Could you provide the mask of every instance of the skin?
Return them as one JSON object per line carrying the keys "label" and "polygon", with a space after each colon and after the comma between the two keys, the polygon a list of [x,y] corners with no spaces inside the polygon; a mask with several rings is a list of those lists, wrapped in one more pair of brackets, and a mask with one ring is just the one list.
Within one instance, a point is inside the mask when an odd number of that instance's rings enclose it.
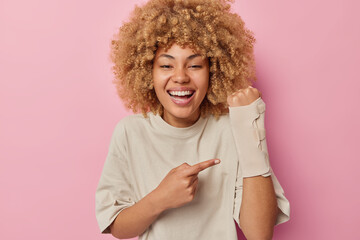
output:
{"label": "skin", "polygon": [[[206,94],[209,80],[209,70],[208,61],[197,55],[192,49],[187,47],[183,48],[174,44],[166,53],[163,49],[158,49],[154,60],[153,73],[154,87],[158,98],[164,108],[163,120],[175,127],[188,127],[195,123],[201,115],[199,107]],[[113,236],[120,239],[136,237],[144,232],[158,217],[165,210],[182,206],[192,201],[195,196],[198,183],[198,174],[202,171],[217,164],[216,159],[211,159],[191,166],[184,163],[171,170],[154,190],[132,206],[125,209],[119,213],[114,222],[109,226]],[[239,219],[241,229],[248,240],[265,240],[272,239],[273,229],[277,214],[277,207],[276,198],[271,177],[256,176],[243,179],[243,196]],[[255,88],[249,87],[240,90],[229,96],[227,100],[229,106],[232,107],[248,105],[257,99],[262,94]],[[179,106],[171,101],[167,89],[180,86],[195,89],[194,98],[187,106]]]}
{"label": "skin", "polygon": [[[156,53],[153,65],[153,78],[154,88],[157,96],[164,109],[163,119],[172,126],[179,127],[187,127],[193,125],[198,119],[200,115],[200,111],[199,107],[205,96],[208,88],[209,78],[209,64],[207,59],[203,59],[200,55],[198,55],[189,47],[182,48],[178,45],[174,44],[166,53],[163,48],[159,48]],[[180,106],[174,103],[166,90],[176,87],[188,87],[195,90],[194,97],[192,101],[185,106]]]}

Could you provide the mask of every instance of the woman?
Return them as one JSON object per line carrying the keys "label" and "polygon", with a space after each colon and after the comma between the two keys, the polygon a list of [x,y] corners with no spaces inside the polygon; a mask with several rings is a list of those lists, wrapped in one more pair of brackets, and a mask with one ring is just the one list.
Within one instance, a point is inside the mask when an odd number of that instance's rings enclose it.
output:
{"label": "woman", "polygon": [[274,225],[289,221],[290,207],[282,188],[270,166],[266,143],[264,121],[265,104],[259,91],[251,86],[251,79],[256,80],[254,67],[253,46],[255,39],[238,15],[230,12],[230,5],[223,0],[151,0],[141,7],[136,7],[129,22],[124,24],[112,42],[112,58],[114,65],[115,82],[120,97],[136,114],[121,119],[115,128],[110,144],[109,151],[96,192],[96,216],[102,233],[110,233],[120,239],[140,236],[139,239],[237,239],[235,221],[248,239],[272,239]]}

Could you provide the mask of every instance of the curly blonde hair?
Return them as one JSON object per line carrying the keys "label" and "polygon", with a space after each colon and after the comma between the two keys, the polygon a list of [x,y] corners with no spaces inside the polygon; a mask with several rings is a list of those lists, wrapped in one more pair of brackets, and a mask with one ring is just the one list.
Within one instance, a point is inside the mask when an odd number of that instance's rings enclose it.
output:
{"label": "curly blonde hair", "polygon": [[217,118],[221,115],[228,112],[227,103],[227,96],[236,90],[251,85],[251,80],[256,81],[254,56],[253,51],[255,40],[253,33],[244,26],[244,22],[239,15],[230,12],[230,0],[151,0],[142,6],[136,6],[131,15],[130,20],[122,25],[111,42],[111,51],[110,58],[114,64],[112,68],[115,78],[113,82],[116,86],[117,92],[127,108],[132,109],[133,113],[142,112],[145,117],[150,110],[155,114],[162,114],[164,110],[156,95],[153,85],[152,73],[153,61],[158,47],[164,47],[166,51],[175,43],[181,46],[187,45],[203,56],[208,58],[210,66],[209,73],[209,86],[206,96],[200,106],[201,116],[204,117],[211,113]]}

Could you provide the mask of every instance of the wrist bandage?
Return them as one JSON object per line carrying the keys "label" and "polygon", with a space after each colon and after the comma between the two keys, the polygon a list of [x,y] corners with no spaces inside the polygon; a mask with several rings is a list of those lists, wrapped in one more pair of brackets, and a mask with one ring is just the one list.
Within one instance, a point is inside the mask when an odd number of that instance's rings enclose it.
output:
{"label": "wrist bandage", "polygon": [[229,107],[229,111],[230,121],[235,142],[239,157],[239,162],[243,178],[244,177],[249,177],[261,175],[265,177],[271,176],[269,158],[267,148],[264,123],[265,111],[265,103],[260,96],[259,98],[250,104],[245,106]]}

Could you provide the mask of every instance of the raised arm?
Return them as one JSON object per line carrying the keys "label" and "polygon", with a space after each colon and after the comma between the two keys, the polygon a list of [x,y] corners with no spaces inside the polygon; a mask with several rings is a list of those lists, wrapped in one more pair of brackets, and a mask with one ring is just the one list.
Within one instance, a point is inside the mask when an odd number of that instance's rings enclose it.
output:
{"label": "raised arm", "polygon": [[[247,239],[252,240],[267,240],[272,239],[274,228],[278,214],[278,210],[276,197],[273,182],[271,176],[267,153],[266,151],[261,151],[261,146],[257,143],[265,138],[265,129],[259,129],[256,133],[252,121],[252,116],[245,116],[242,114],[252,112],[245,108],[255,108],[257,112],[256,106],[250,105],[261,96],[259,91],[254,88],[250,87],[241,90],[228,97],[228,103],[230,107],[230,117],[232,121],[232,125],[235,141],[240,157],[240,163],[243,179],[243,188],[241,205],[239,219],[240,227]],[[241,109],[238,113],[236,111]],[[242,116],[235,116],[239,114]],[[233,121],[238,120],[238,122]]]}

